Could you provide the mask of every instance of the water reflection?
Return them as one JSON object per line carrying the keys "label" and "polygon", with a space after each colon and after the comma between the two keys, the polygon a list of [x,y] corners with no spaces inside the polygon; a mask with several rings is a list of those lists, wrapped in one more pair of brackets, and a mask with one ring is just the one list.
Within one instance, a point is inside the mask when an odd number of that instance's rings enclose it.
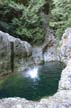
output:
{"label": "water reflection", "polygon": [[26,77],[30,77],[34,79],[38,78],[38,67],[34,67],[32,70],[31,68],[26,71],[25,74]]}

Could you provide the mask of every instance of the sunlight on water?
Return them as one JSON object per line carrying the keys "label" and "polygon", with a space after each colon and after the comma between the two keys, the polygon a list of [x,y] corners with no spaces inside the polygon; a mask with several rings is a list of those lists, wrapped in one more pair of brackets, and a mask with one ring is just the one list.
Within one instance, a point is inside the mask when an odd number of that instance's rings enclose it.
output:
{"label": "sunlight on water", "polygon": [[38,67],[35,67],[32,69],[27,70],[26,75],[26,77],[30,77],[34,79],[37,78],[38,78]]}

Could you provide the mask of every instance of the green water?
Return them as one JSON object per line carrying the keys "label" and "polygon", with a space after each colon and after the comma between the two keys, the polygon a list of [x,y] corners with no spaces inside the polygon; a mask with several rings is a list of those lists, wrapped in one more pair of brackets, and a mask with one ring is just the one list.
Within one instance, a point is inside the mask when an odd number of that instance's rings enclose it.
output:
{"label": "green water", "polygon": [[58,82],[60,78],[62,69],[64,68],[64,65],[62,63],[58,62],[50,62],[43,65],[34,67],[28,69],[24,72],[17,73],[9,76],[5,79],[6,80],[1,83],[3,84],[0,84],[0,98],[11,97],[21,97],[25,98],[29,100],[38,100],[42,98],[43,97],[49,96],[54,94],[54,92],[55,94],[58,88]]}

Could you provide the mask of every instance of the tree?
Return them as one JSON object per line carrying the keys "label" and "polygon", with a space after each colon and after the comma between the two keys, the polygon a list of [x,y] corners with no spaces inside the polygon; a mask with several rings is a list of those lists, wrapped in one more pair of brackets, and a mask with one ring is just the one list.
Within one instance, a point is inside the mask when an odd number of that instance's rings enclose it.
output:
{"label": "tree", "polygon": [[60,37],[59,38],[63,35],[62,34],[66,28],[71,26],[71,0],[51,0],[53,1],[52,6],[51,12],[52,18],[50,22],[50,25],[55,31],[56,36]]}
{"label": "tree", "polygon": [[42,9],[44,4],[45,4],[45,0],[29,0],[27,4],[28,5],[24,5],[24,3],[22,3],[23,0],[20,1],[20,0],[16,1],[18,0],[3,0],[5,1],[2,0],[1,4],[0,2],[0,24],[1,26],[6,25],[6,31],[12,35],[17,36],[18,36],[23,39],[29,41],[31,41],[35,43],[37,42],[41,42],[43,40],[44,34],[44,30],[42,26],[42,16],[39,15],[39,13],[40,13]]}

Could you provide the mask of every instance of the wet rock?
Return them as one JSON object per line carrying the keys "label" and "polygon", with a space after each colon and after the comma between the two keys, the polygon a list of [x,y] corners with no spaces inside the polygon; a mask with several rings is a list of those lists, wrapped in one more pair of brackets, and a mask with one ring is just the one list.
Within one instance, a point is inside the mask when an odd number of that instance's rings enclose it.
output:
{"label": "wet rock", "polygon": [[35,64],[40,64],[44,63],[44,61],[42,49],[41,47],[37,47],[33,48],[32,52],[32,56]]}
{"label": "wet rock", "polygon": [[[48,24],[46,23],[47,22],[46,17],[44,18],[45,19],[44,25],[46,25],[45,27],[47,28],[45,28],[46,31],[45,32],[46,32],[45,39],[43,46],[42,46],[42,52],[43,52],[44,60],[45,62],[48,62],[48,61],[60,61],[60,58],[59,57],[58,49],[57,49],[57,41],[54,35],[53,30],[50,29],[48,26]],[[47,25],[46,24],[47,24]]]}
{"label": "wet rock", "polygon": [[[6,71],[4,72],[8,71],[6,72],[11,71],[11,68],[14,68],[19,65],[20,65],[21,59],[23,62],[25,57],[29,57],[32,53],[32,48],[30,44],[28,42],[22,41],[20,39],[12,37],[12,36],[7,33],[5,33],[1,31],[0,32],[0,72]],[[11,65],[13,65],[12,61],[13,63],[14,61],[14,67]]]}
{"label": "wet rock", "polygon": [[[36,64],[40,64],[45,62],[54,61],[60,61],[59,52],[58,48],[57,47],[57,43],[52,31],[52,30],[46,27],[46,33],[45,40],[42,46],[33,48],[32,56],[33,56],[34,61]],[[45,24],[44,23],[44,25],[45,25]]]}

